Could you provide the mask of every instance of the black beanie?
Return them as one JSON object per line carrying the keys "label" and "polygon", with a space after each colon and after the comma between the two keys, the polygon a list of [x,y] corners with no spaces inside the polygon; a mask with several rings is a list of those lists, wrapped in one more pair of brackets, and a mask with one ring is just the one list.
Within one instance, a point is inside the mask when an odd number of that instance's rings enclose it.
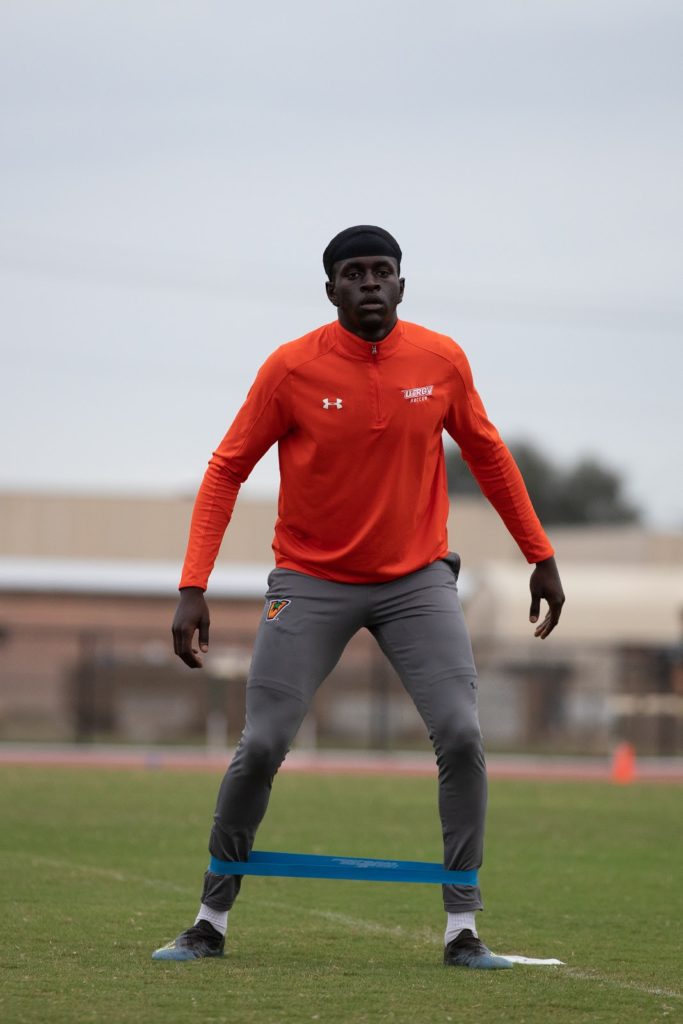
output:
{"label": "black beanie", "polygon": [[332,239],[323,253],[323,265],[329,279],[335,262],[355,257],[374,256],[388,256],[396,259],[399,269],[402,256],[401,250],[397,242],[390,233],[378,226],[366,225],[357,225],[343,230]]}

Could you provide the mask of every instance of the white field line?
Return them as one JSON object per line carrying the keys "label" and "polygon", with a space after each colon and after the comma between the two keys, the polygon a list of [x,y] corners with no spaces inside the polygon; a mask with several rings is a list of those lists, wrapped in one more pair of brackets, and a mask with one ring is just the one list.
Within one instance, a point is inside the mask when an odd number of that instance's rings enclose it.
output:
{"label": "white field line", "polygon": [[[379,923],[336,912],[304,907],[300,905],[268,900],[250,898],[250,902],[257,906],[318,918],[337,926],[402,940],[427,943],[440,947],[443,941],[442,935],[427,929],[409,930],[399,926],[390,927]],[[189,896],[196,894],[196,887],[180,886],[167,881],[129,874],[106,868],[36,856],[30,858],[34,867],[50,867],[60,871],[69,871],[103,878],[123,883],[135,884]],[[597,972],[564,966],[560,969],[563,977],[653,996],[675,999],[683,999],[683,992],[644,985],[639,982],[615,979]]]}
{"label": "white field line", "polygon": [[60,871],[66,871],[99,877],[123,883],[131,883],[159,889],[163,891],[170,891],[185,895],[196,893],[196,887],[193,891],[189,886],[179,886],[164,880],[158,880],[121,872],[111,869],[46,858],[41,856],[32,856],[31,860],[34,867],[48,867]]}
{"label": "white field line", "polygon": [[429,929],[409,930],[399,926],[390,927],[379,923],[357,918],[337,912],[321,910],[269,900],[257,900],[258,905],[272,909],[285,911],[289,913],[296,912],[328,921],[333,924],[354,930],[421,943],[427,943],[439,946],[443,945],[443,936],[436,933]]}
{"label": "white field line", "polygon": [[578,980],[589,981],[624,990],[630,990],[649,995],[674,999],[683,999],[683,992],[647,986],[637,982],[618,980],[593,972],[581,970],[577,968],[565,967],[562,973]]}

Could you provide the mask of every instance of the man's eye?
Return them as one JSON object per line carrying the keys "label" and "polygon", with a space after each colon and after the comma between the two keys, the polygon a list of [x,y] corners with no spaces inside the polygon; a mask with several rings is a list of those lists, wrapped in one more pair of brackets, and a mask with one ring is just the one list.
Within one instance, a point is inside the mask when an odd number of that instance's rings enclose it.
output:
{"label": "man's eye", "polygon": [[385,269],[381,269],[377,271],[377,276],[382,277],[388,277],[390,272]]}

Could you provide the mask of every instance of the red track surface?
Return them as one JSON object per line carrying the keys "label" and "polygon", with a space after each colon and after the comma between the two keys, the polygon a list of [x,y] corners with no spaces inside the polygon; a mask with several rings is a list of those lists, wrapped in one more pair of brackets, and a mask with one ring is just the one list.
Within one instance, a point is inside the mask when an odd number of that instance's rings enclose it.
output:
{"label": "red track surface", "polygon": [[[0,764],[46,766],[93,767],[185,771],[203,771],[222,774],[230,758],[230,752],[206,751],[200,748],[136,748],[105,746],[2,744],[0,748]],[[404,753],[388,754],[360,753],[344,751],[292,751],[283,766],[284,771],[311,774],[389,775],[404,776],[436,776],[434,760],[429,755]],[[507,755],[490,755],[487,760],[489,777],[517,779],[609,781],[612,777],[611,762],[606,758],[559,758]],[[683,758],[641,758],[636,763],[636,782],[652,782],[683,783]]]}

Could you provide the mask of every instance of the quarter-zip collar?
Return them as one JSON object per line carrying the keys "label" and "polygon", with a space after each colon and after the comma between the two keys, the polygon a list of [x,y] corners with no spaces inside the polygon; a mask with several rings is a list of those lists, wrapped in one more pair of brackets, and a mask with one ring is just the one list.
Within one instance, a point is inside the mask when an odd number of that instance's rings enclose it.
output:
{"label": "quarter-zip collar", "polygon": [[374,342],[369,342],[348,331],[337,320],[330,325],[335,339],[335,346],[345,354],[352,358],[364,360],[381,360],[389,357],[396,351],[400,344],[403,334],[403,325],[399,319],[388,335],[380,341]]}

